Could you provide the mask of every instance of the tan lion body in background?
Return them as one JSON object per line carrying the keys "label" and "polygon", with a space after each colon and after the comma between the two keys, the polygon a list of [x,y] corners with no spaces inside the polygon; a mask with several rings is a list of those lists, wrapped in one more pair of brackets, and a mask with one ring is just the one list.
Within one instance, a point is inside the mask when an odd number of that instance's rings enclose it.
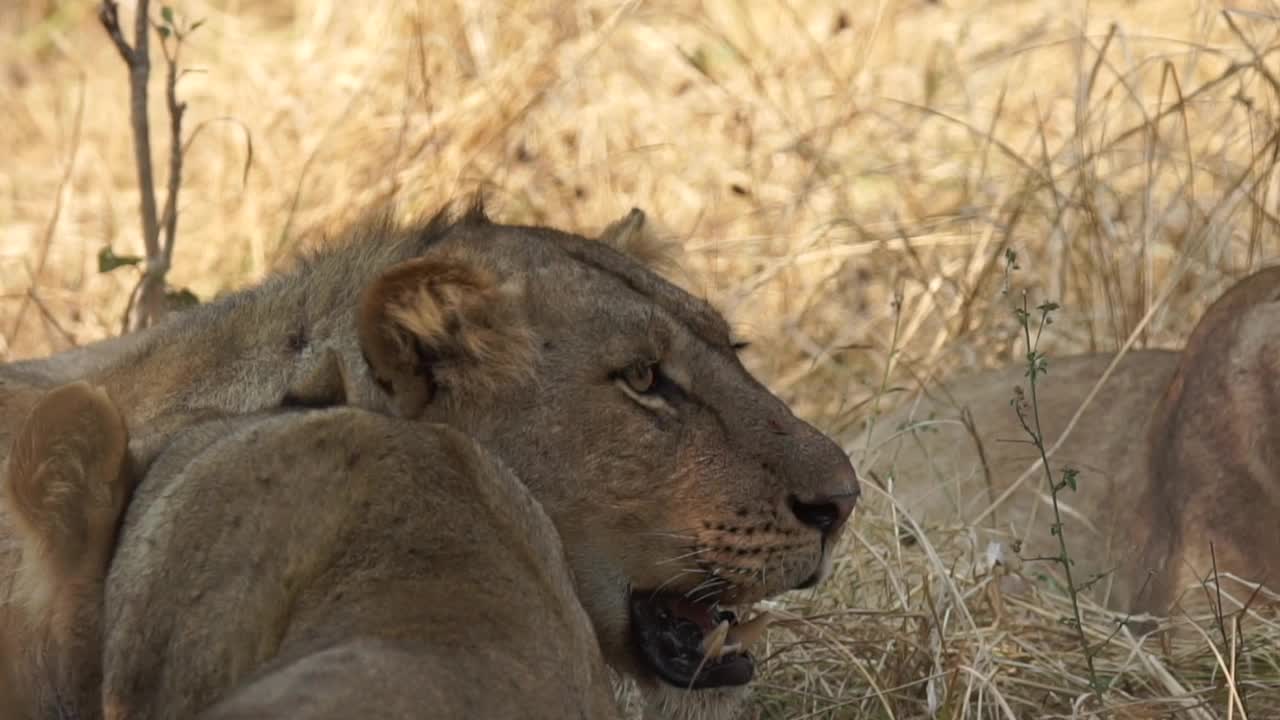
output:
{"label": "tan lion body in background", "polygon": [[[402,631],[417,643],[452,612],[475,628],[476,656],[520,655],[535,665],[482,698],[454,675],[478,666],[464,663],[442,675],[438,688],[460,706],[511,707],[533,696],[550,671],[581,670],[545,710],[594,707],[600,686],[581,639],[593,631],[604,658],[671,713],[716,718],[732,712],[754,665],[734,634],[745,618],[722,613],[821,579],[829,572],[832,548],[858,494],[854,471],[840,448],[794,415],[743,369],[722,316],[611,246],[634,245],[644,217],[635,211],[596,241],[543,228],[501,226],[474,210],[455,220],[445,215],[409,228],[380,219],[361,223],[346,241],[253,288],[185,313],[145,333],[49,360],[11,365],[0,370],[0,446],[10,446],[47,390],[82,377],[85,398],[103,390],[119,411],[101,416],[128,429],[128,456],[115,487],[139,486],[121,526],[116,560],[103,580],[104,559],[76,580],[105,584],[105,706],[112,718],[191,715],[221,697],[227,718],[274,707],[301,713],[296,683],[314,672],[329,679],[341,658],[356,658],[367,674],[319,685],[322,695],[306,712],[324,718],[324,708],[393,708],[420,701],[431,688],[380,683],[391,657],[434,663],[439,651],[386,645]],[[510,476],[486,459],[491,452],[532,493],[558,531],[581,608],[564,608],[555,568],[498,548],[500,536],[534,549],[548,546],[537,525],[477,516],[472,534],[431,535],[422,516],[362,526],[365,509],[395,510],[396,492],[421,513],[432,509],[428,477],[464,485],[457,466],[435,468],[433,450],[389,441],[387,467],[369,458],[369,473],[329,504],[339,458],[378,456],[370,437],[422,432],[445,449],[457,445],[449,433],[427,423],[443,423],[478,444],[465,477],[499,497],[511,497]],[[47,691],[28,696],[11,679],[30,669],[23,642],[1,655],[7,694],[36,714],[73,705],[86,716],[100,710],[91,697],[98,670],[92,658],[48,650],[72,675],[35,666]],[[33,506],[9,504],[0,537],[7,544],[0,584],[11,595],[32,567],[54,586],[72,580],[47,564],[31,563],[30,547],[49,527],[23,534],[14,518],[35,517]],[[385,546],[397,560],[433,536],[441,543],[422,563],[452,573],[430,588],[372,550]],[[562,637],[533,656],[484,634],[505,624]],[[236,564],[288,542],[269,529],[296,527],[301,548],[291,565]],[[732,625],[723,656],[702,661],[698,638],[725,621]],[[562,621],[540,628],[521,621],[523,594],[558,612]],[[38,601],[21,609],[49,635],[70,631]],[[394,576],[383,605],[354,591],[362,578],[376,584]],[[91,637],[98,608],[89,592],[80,609],[89,620],[75,632]],[[405,594],[441,604],[434,619],[415,614]],[[293,453],[288,446],[328,433],[333,447]],[[359,595],[371,615],[361,624],[339,607]],[[160,646],[169,661],[162,683],[151,683]],[[363,408],[309,415],[299,408],[336,404]],[[287,416],[258,420],[221,420],[280,408]],[[449,557],[494,580],[487,585],[464,573]],[[350,435],[336,432],[320,417],[351,424]],[[361,554],[320,545],[367,543]],[[318,640],[326,621],[347,634]],[[467,517],[440,499],[438,513]],[[680,626],[684,644],[662,645]],[[70,681],[90,691],[67,698]],[[319,483],[311,491],[290,466]],[[574,626],[583,608],[591,626]],[[184,528],[184,517],[209,518]]]}
{"label": "tan lion body in background", "polygon": [[[1217,564],[1227,612],[1247,602],[1257,583],[1273,589],[1280,586],[1280,414],[1280,267],[1255,273],[1230,289],[1206,311],[1181,353],[1147,349],[1126,354],[1049,460],[1056,474],[1068,466],[1079,470],[1078,491],[1062,491],[1063,523],[1077,583],[1105,575],[1094,587],[1100,598],[1119,611],[1166,613],[1210,608],[1202,583]],[[1001,541],[1024,540],[1022,558],[1059,555],[1043,469],[1036,469],[1011,489],[1039,457],[1010,405],[1014,386],[1026,386],[1025,367],[1013,367],[957,377],[878,420],[863,468],[883,481],[892,476],[897,505],[919,522],[934,526],[976,522]],[[1114,356],[1101,354],[1049,359],[1049,371],[1038,384],[1039,414],[1047,445],[1053,447]],[[961,410],[970,412],[974,433],[965,426]]]}

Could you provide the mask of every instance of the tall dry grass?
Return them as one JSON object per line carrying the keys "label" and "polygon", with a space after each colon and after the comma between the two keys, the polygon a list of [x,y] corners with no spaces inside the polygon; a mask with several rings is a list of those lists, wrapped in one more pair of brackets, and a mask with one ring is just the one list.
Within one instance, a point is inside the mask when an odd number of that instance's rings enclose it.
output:
{"label": "tall dry grass", "polygon": [[[1280,7],[1263,0],[1223,3],[1164,0],[1063,3],[1051,0],[865,2],[838,9],[822,2],[574,2],[179,0],[179,13],[207,21],[184,49],[187,127],[201,133],[189,152],[173,281],[207,298],[260,278],[284,257],[370,205],[395,201],[408,213],[482,186],[500,217],[590,231],[639,204],[684,243],[686,282],[715,301],[753,344],[748,363],[804,415],[849,441],[881,391],[928,375],[1015,361],[1018,329],[1001,296],[1001,252],[1014,247],[1021,259],[1020,283],[1064,306],[1040,348],[1052,356],[1077,351],[1179,345],[1203,307],[1235,279],[1278,255],[1275,162],[1280,148]],[[786,602],[804,615],[773,636],[753,714],[761,717],[1016,718],[1083,714],[1082,657],[1060,625],[1060,597],[993,610],[978,579],[946,574],[964,549],[938,538],[934,560],[888,561],[895,538],[873,521],[853,541],[832,584]],[[39,0],[0,8],[0,360],[43,354],[114,333],[134,279],[128,270],[97,274],[97,250],[140,253],[124,71],[85,0]],[[1098,659],[1116,717],[1239,717],[1207,640],[1167,652],[1122,633]],[[1253,718],[1280,717],[1280,659],[1260,651],[1243,672]],[[1093,608],[1095,641],[1112,632],[1104,612]],[[153,113],[163,109],[160,82],[154,82]]]}

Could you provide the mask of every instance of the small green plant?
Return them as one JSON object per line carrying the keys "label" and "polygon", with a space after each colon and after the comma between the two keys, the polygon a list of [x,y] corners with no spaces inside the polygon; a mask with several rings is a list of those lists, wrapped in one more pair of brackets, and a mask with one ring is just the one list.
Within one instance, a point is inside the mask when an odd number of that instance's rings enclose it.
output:
{"label": "small green plant", "polygon": [[[1065,589],[1071,601],[1072,616],[1061,621],[1075,630],[1086,663],[1091,690],[1101,706],[1104,687],[1097,675],[1094,664],[1094,654],[1085,635],[1079,602],[1079,594],[1086,591],[1086,586],[1076,584],[1071,567],[1074,563],[1069,552],[1059,505],[1059,494],[1067,490],[1074,492],[1078,489],[1079,472],[1073,468],[1064,466],[1059,479],[1055,479],[1048,457],[1044,436],[1040,422],[1037,387],[1042,377],[1048,373],[1049,366],[1047,357],[1038,349],[1043,330],[1053,322],[1052,313],[1061,307],[1056,303],[1048,301],[1036,306],[1034,316],[1028,305],[1027,293],[1023,290],[1020,305],[1013,305],[1013,312],[1021,330],[1026,348],[1026,372],[1028,391],[1019,386],[1014,388],[1014,395],[1010,402],[1016,413],[1021,426],[1039,453],[1052,501],[1053,521],[1049,530],[1057,540],[1059,554],[1042,559],[1058,563],[1064,571],[1066,585]],[[1005,249],[1005,283],[1004,292],[1008,294],[1010,273],[1018,268],[1016,251]]]}

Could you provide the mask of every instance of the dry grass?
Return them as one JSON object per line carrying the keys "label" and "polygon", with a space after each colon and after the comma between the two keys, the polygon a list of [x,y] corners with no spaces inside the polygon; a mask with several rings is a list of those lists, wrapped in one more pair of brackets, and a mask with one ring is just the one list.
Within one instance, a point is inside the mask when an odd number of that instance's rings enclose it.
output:
{"label": "dry grass", "polygon": [[[1087,5],[1049,0],[865,2],[840,12],[823,3],[530,1],[511,10],[477,0],[340,3],[330,0],[180,0],[179,12],[207,20],[184,51],[188,66],[203,70],[182,80],[189,129],[205,124],[189,154],[174,281],[204,298],[262,277],[276,261],[369,205],[395,199],[409,212],[477,187],[487,187],[499,217],[593,230],[639,204],[683,241],[692,286],[715,301],[755,345],[748,362],[801,412],[850,442],[881,391],[929,374],[1014,361],[1017,328],[1000,295],[1002,249],[1012,246],[1022,260],[1019,282],[1064,306],[1042,348],[1049,353],[1179,344],[1204,306],[1233,280],[1280,254],[1275,225],[1280,9],[1268,1],[1234,2],[1233,30],[1216,2],[1098,0]],[[1042,717],[1088,712],[1082,655],[1062,626],[1063,598],[993,600],[995,580],[974,570],[963,538],[930,537],[935,555],[901,555],[889,519],[865,512],[834,582],[817,594],[787,600],[809,618],[776,633],[754,713],[762,717]],[[117,329],[132,276],[96,273],[95,254],[106,243],[120,253],[140,251],[123,70],[85,0],[0,6],[0,148],[0,359],[25,358],[102,337]],[[1115,717],[1243,717],[1226,692],[1223,643],[1189,638],[1167,652],[1151,639],[1140,644],[1093,607],[1090,636],[1107,643],[1099,658]],[[1246,665],[1237,668],[1251,718],[1280,717],[1280,629],[1248,620]],[[252,137],[252,165],[245,176],[246,132]]]}

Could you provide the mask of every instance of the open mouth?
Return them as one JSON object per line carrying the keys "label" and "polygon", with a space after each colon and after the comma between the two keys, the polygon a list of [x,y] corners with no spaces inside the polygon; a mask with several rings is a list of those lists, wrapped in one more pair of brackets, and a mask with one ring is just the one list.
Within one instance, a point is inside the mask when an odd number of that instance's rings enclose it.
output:
{"label": "open mouth", "polygon": [[630,606],[632,637],[639,654],[659,678],[672,685],[688,689],[740,686],[749,683],[754,676],[755,662],[748,648],[760,637],[773,617],[767,613],[760,613],[749,620],[741,621],[737,613],[720,607],[716,602],[696,602],[676,593],[653,593],[637,591],[631,593]]}

